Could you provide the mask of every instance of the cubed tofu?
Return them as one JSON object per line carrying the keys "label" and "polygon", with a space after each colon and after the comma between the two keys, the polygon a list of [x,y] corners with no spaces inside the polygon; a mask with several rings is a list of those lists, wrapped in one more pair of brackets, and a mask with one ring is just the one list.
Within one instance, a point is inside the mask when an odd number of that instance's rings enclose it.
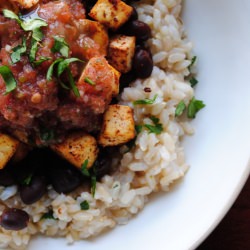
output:
{"label": "cubed tofu", "polygon": [[136,39],[134,36],[117,35],[110,39],[110,41],[108,51],[108,60],[110,64],[118,70],[118,71],[122,73],[126,73],[130,71],[132,67],[132,63],[135,51]]}
{"label": "cubed tofu", "polygon": [[98,148],[97,144],[96,139],[92,136],[83,132],[76,132],[71,134],[61,143],[53,145],[51,145],[51,148],[63,158],[70,162],[70,163],[78,168],[81,168],[83,163],[87,160],[88,160],[87,168],[90,168],[94,163],[98,155]]}
{"label": "cubed tofu", "polygon": [[111,84],[112,84],[113,93],[112,91],[112,93],[113,97],[117,96],[119,93],[119,80],[121,75],[122,74],[113,67],[109,64],[109,67],[110,69],[113,73],[114,79],[113,77],[114,81],[113,80]]}
{"label": "cubed tofu", "polygon": [[127,142],[131,140],[135,137],[135,126],[133,116],[133,110],[129,106],[117,105],[110,105],[104,115],[103,122],[100,134],[98,138],[98,143],[102,146],[104,147],[109,146],[114,146],[122,144]]}
{"label": "cubed tofu", "polygon": [[18,3],[21,7],[27,9],[32,7],[36,5],[37,3],[38,5],[39,0],[10,0],[10,2],[14,3]]}
{"label": "cubed tofu", "polygon": [[[100,85],[104,83],[104,82],[97,73],[93,75],[93,73],[98,72],[100,72],[100,70],[104,70],[104,64],[108,65],[105,68],[105,75],[102,77],[105,77],[105,80],[108,80],[108,84],[112,86],[111,92],[113,93],[111,93],[113,97],[118,95],[119,93],[119,81],[121,73],[118,71],[107,62],[105,58],[99,57],[94,57],[89,60],[84,69],[79,79],[77,84],[82,85],[93,85],[93,87],[99,88],[98,85]],[[100,69],[100,63],[102,67]]]}
{"label": "cubed tofu", "polygon": [[124,24],[129,18],[133,11],[133,8],[125,3],[121,0],[98,0],[97,2],[91,10],[89,14],[89,16],[93,18],[95,20],[103,24],[109,28],[113,30],[116,30]]}
{"label": "cubed tofu", "polygon": [[105,56],[107,55],[107,50],[109,42],[109,38],[106,27],[102,24],[99,22],[86,19],[82,19],[78,21],[79,29],[83,34],[84,34],[90,38],[98,45],[99,45],[99,49],[100,55]]}
{"label": "cubed tofu", "polygon": [[32,148],[28,146],[28,145],[21,142],[20,142],[18,147],[17,148],[16,152],[14,154],[11,159],[12,164],[13,163],[17,163],[24,159],[27,155],[31,149]]}
{"label": "cubed tofu", "polygon": [[19,142],[15,139],[9,136],[4,134],[0,134],[0,169],[3,169],[5,166],[15,153],[16,152],[19,145]]}

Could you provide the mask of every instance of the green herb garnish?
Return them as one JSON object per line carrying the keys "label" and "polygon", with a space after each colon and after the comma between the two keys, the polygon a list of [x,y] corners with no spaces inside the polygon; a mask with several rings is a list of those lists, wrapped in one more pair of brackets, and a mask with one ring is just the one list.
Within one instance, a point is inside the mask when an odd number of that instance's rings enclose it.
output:
{"label": "green herb garnish", "polygon": [[88,165],[88,160],[89,159],[85,160],[81,167],[81,171],[84,176],[90,177],[90,173],[87,167]]}
{"label": "green herb garnish", "polygon": [[88,77],[86,77],[85,76],[84,81],[90,85],[94,86],[95,85],[97,84]]}
{"label": "green herb garnish", "polygon": [[180,101],[177,106],[175,112],[175,117],[177,117],[181,115],[182,115],[182,114],[186,108],[186,106],[184,102],[185,101]]}
{"label": "green herb garnish", "polygon": [[8,66],[2,65],[4,66],[0,66],[0,73],[4,81],[6,86],[6,90],[4,94],[6,95],[15,90],[17,86],[17,83],[14,77],[12,72]]}
{"label": "green herb garnish", "polygon": [[59,78],[61,74],[69,67],[70,63],[78,61],[79,62],[83,62],[83,61],[77,58],[66,58],[68,59],[64,59],[59,62],[57,68],[57,75]]}
{"label": "green herb garnish", "polygon": [[66,57],[70,56],[69,55],[69,46],[63,37],[55,36],[54,37],[54,45],[51,50],[53,53],[58,52],[63,56]]}
{"label": "green herb garnish", "polygon": [[7,9],[3,9],[3,15],[8,18],[16,20],[21,27],[24,31],[32,31],[41,27],[47,26],[48,24],[44,20],[39,18],[31,19],[30,19],[26,21],[23,20],[19,17],[13,12]]}
{"label": "green herb garnish", "polygon": [[163,127],[161,123],[159,123],[159,119],[155,117],[151,116],[153,117],[150,117],[151,121],[155,124],[154,125],[146,124],[144,124],[144,128],[145,126],[149,131],[149,133],[154,133],[158,135],[159,133],[160,135],[163,130]]}
{"label": "green herb garnish", "polygon": [[16,63],[20,61],[21,57],[21,55],[25,53],[27,49],[26,46],[26,40],[27,39],[23,38],[22,43],[22,45],[19,45],[12,49],[13,53],[12,51],[11,56],[12,63]]}
{"label": "green herb garnish", "polygon": [[80,97],[80,94],[78,89],[76,85],[71,72],[69,68],[67,68],[67,71],[70,85],[72,90],[76,97]]}
{"label": "green herb garnish", "polygon": [[80,204],[81,210],[88,210],[90,206],[89,205],[88,201],[84,200],[86,201],[81,202]]}
{"label": "green herb garnish", "polygon": [[32,180],[33,174],[29,174],[23,181],[22,184],[25,185],[29,185],[30,184]]}
{"label": "green herb garnish", "polygon": [[36,55],[38,48],[38,42],[34,39],[32,39],[31,43],[31,47],[29,57],[30,62],[34,62],[35,60]]}
{"label": "green herb garnish", "polygon": [[192,67],[195,63],[197,59],[197,56],[193,56],[191,60],[191,62],[189,66],[188,67],[189,71],[190,71]]}
{"label": "green herb garnish", "polygon": [[193,76],[192,76],[189,81],[191,85],[191,87],[194,87],[197,83],[198,85],[198,80]]}
{"label": "green herb garnish", "polygon": [[46,129],[44,130],[40,133],[40,139],[45,142],[48,142],[54,139],[55,138],[55,134],[53,130]]}
{"label": "green herb garnish", "polygon": [[53,80],[52,79],[53,74],[54,70],[54,68],[56,65],[57,64],[62,61],[63,61],[63,58],[59,58],[57,59],[52,63],[48,69],[46,76],[46,80],[49,81]]}
{"label": "green herb garnish", "polygon": [[53,210],[49,210],[47,213],[43,214],[43,217],[42,215],[41,220],[44,219],[51,219],[56,220],[56,219],[53,214]]}
{"label": "green herb garnish", "polygon": [[153,98],[154,99],[147,99],[137,100],[132,103],[135,105],[150,105],[155,103],[157,97],[157,93]]}
{"label": "green herb garnish", "polygon": [[91,178],[91,193],[93,197],[95,196],[96,188],[96,184],[97,180],[96,175],[92,175]]}
{"label": "green herb garnish", "polygon": [[46,61],[51,60],[51,58],[49,57],[45,57],[41,56],[38,60],[34,61],[33,62],[34,65],[37,66],[41,65],[42,63]]}
{"label": "green herb garnish", "polygon": [[135,128],[137,136],[142,130],[143,128],[143,125],[136,125]]}
{"label": "green herb garnish", "polygon": [[191,119],[195,118],[198,111],[205,107],[205,103],[204,105],[203,101],[199,100],[197,100],[193,97],[188,106],[187,113],[188,118],[192,118]]}

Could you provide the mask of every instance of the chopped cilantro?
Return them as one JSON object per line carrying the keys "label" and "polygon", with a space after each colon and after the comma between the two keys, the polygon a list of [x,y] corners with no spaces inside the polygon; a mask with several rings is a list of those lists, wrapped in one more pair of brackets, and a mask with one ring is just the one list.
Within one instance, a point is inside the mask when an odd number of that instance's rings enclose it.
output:
{"label": "chopped cilantro", "polygon": [[154,133],[158,135],[159,133],[160,135],[163,130],[163,127],[161,123],[159,123],[159,119],[155,117],[151,116],[153,117],[150,117],[150,118],[154,124],[155,125],[145,124],[144,123],[144,127],[146,127],[149,131],[149,133]]}
{"label": "chopped cilantro", "polygon": [[97,84],[88,77],[86,77],[85,76],[84,81],[90,85],[94,86],[95,85]]}
{"label": "chopped cilantro", "polygon": [[33,62],[34,65],[37,66],[41,65],[42,63],[46,61],[51,60],[51,58],[49,57],[45,57],[41,56],[39,59]]}
{"label": "chopped cilantro", "polygon": [[137,134],[138,134],[142,131],[143,125],[136,125],[135,128]]}
{"label": "chopped cilantro", "polygon": [[57,75],[59,78],[61,74],[69,67],[70,63],[78,61],[83,62],[80,59],[76,58],[66,58],[68,59],[64,59],[59,62],[57,66]]}
{"label": "chopped cilantro", "polygon": [[88,165],[88,160],[89,159],[85,160],[81,167],[81,171],[84,176],[90,177],[90,173],[87,167]]}
{"label": "chopped cilantro", "polygon": [[175,112],[175,117],[177,117],[181,115],[182,115],[182,114],[186,108],[186,106],[184,102],[185,101],[180,101],[177,106]]}
{"label": "chopped cilantro", "polygon": [[92,175],[91,178],[91,193],[93,197],[95,196],[96,188],[96,184],[97,180],[96,175]]}
{"label": "chopped cilantro", "polygon": [[4,94],[6,95],[10,93],[11,92],[16,89],[17,85],[17,83],[14,77],[12,72],[8,66],[2,65],[4,66],[0,66],[0,74],[2,77],[4,81],[6,86],[6,90]]}
{"label": "chopped cilantro", "polygon": [[132,103],[135,105],[150,105],[155,103],[157,97],[157,93],[153,98],[154,99],[147,99],[137,100]]}
{"label": "chopped cilantro", "polygon": [[88,210],[90,206],[89,205],[88,201],[84,200],[84,201],[80,203],[81,210]]}
{"label": "chopped cilantro", "polygon": [[59,62],[63,61],[63,58],[59,58],[57,59],[52,63],[48,69],[46,77],[47,81],[51,81],[52,79],[54,68]]}
{"label": "chopped cilantro", "polygon": [[191,87],[194,87],[197,83],[198,85],[198,80],[193,76],[192,76],[189,81],[191,85]]}
{"label": "chopped cilantro", "polygon": [[25,185],[29,185],[31,182],[33,175],[34,174],[30,174],[23,180],[22,184]]}
{"label": "chopped cilantro", "polygon": [[187,113],[188,118],[191,118],[192,119],[196,117],[197,112],[201,109],[205,107],[205,103],[204,105],[203,101],[199,100],[197,100],[193,97],[188,106]]}
{"label": "chopped cilantro", "polygon": [[49,210],[47,213],[43,214],[43,217],[42,215],[41,220],[44,219],[51,219],[56,220],[56,219],[53,214],[53,210]]}
{"label": "chopped cilantro", "polygon": [[197,60],[197,56],[193,56],[191,60],[191,62],[189,66],[188,67],[189,71],[190,71],[192,67],[195,63]]}
{"label": "chopped cilantro", "polygon": [[29,57],[30,62],[34,62],[35,60],[36,55],[38,48],[38,42],[34,39],[32,39],[31,43],[31,47]]}
{"label": "chopped cilantro", "polygon": [[54,45],[51,50],[53,53],[58,52],[63,56],[66,57],[70,56],[69,55],[69,46],[63,37],[55,36],[54,37]]}
{"label": "chopped cilantro", "polygon": [[78,89],[76,85],[73,77],[71,72],[69,68],[67,68],[67,72],[69,80],[70,85],[72,90],[76,97],[80,97],[80,94]]}
{"label": "chopped cilantro", "polygon": [[22,43],[22,45],[18,45],[12,49],[13,53],[12,51],[11,56],[12,63],[16,63],[20,61],[21,57],[21,55],[25,53],[27,49],[26,46],[26,40],[27,39],[23,38]]}

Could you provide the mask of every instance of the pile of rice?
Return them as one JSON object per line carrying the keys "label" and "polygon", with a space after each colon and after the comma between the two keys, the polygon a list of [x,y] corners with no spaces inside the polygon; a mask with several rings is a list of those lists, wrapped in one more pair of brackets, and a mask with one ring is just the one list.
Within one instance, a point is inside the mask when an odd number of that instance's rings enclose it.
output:
{"label": "pile of rice", "polygon": [[[96,235],[105,230],[114,227],[118,224],[124,224],[144,207],[151,193],[162,191],[168,191],[170,184],[184,175],[189,167],[185,162],[183,149],[180,144],[182,137],[193,132],[189,122],[175,117],[175,110],[178,103],[182,100],[187,103],[191,100],[194,94],[192,88],[185,78],[189,73],[190,57],[192,45],[186,38],[180,17],[182,0],[160,0],[152,1],[143,0],[136,6],[139,14],[139,19],[147,23],[152,28],[152,37],[148,42],[153,55],[154,67],[151,77],[144,80],[136,80],[130,88],[126,88],[121,96],[120,103],[134,107],[135,121],[137,125],[153,123],[148,117],[152,115],[159,118],[165,130],[159,135],[143,130],[137,137],[134,148],[123,155],[121,161],[113,160],[113,164],[119,164],[118,172],[111,176],[106,176],[97,184],[95,198],[83,189],[78,189],[74,194],[66,195],[57,193],[51,188],[42,199],[34,204],[27,206],[21,202],[16,187],[0,188],[0,199],[4,202],[0,203],[0,212],[7,207],[14,207],[24,209],[30,216],[30,221],[28,227],[20,231],[7,231],[0,227],[0,248],[25,249],[32,235],[40,233],[50,236],[65,236],[69,243]],[[133,106],[133,101],[148,98],[152,99],[157,94],[157,99],[153,105],[143,105]],[[48,210],[53,210],[53,216],[57,219],[40,219]],[[80,203],[86,200],[90,204],[89,210],[81,210]],[[144,88],[150,88],[151,92],[145,92]],[[122,146],[121,151],[126,149]]]}

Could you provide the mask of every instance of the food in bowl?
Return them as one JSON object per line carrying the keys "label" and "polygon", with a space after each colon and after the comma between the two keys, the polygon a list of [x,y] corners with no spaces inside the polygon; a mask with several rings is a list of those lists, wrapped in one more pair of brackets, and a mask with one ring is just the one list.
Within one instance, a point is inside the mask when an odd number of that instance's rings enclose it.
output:
{"label": "food in bowl", "polygon": [[196,58],[191,56],[192,44],[187,40],[180,17],[182,2],[178,0],[174,1],[145,1],[128,3],[120,0],[113,1],[103,0],[82,2],[78,0],[39,1],[28,1],[18,0],[0,4],[1,13],[0,18],[1,49],[0,56],[0,127],[1,131],[0,142],[1,160],[0,169],[0,247],[25,248],[31,236],[40,233],[50,236],[64,236],[70,242],[91,237],[118,224],[124,224],[144,207],[151,193],[169,190],[171,183],[182,177],[188,169],[181,144],[182,136],[194,133],[189,122],[204,105],[202,101],[195,99],[193,86],[198,82],[192,75],[192,68]]}

